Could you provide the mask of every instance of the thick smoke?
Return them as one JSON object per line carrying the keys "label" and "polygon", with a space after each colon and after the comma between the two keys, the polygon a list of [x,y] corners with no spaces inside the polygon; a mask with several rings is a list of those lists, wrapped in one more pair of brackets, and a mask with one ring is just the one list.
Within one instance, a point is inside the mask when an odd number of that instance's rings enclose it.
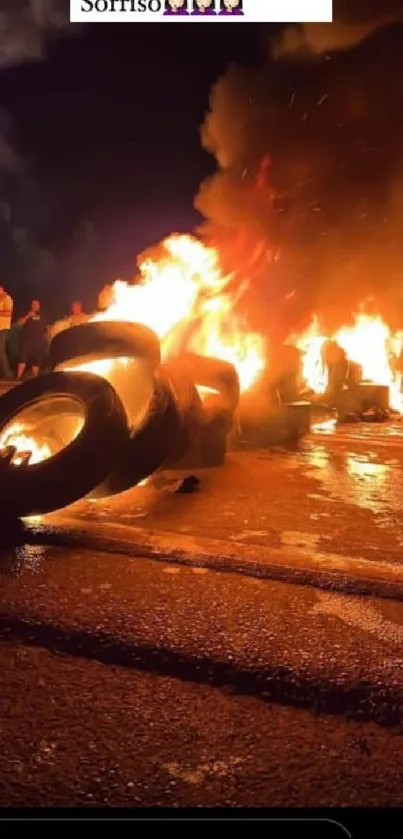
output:
{"label": "thick smoke", "polygon": [[368,0],[363,12],[351,3],[336,3],[337,24],[288,27],[271,47],[269,55],[258,70],[233,67],[216,84],[211,95],[210,109],[202,129],[202,145],[217,158],[219,169],[201,188],[195,204],[206,219],[202,229],[205,236],[219,243],[228,269],[235,270],[235,283],[243,274],[252,278],[251,289],[243,301],[257,326],[286,332],[299,327],[317,309],[337,326],[369,296],[375,296],[388,315],[403,318],[403,255],[400,244],[403,215],[403,125],[400,117],[403,107],[403,24],[399,23],[401,4],[384,3],[382,15],[373,16]]}
{"label": "thick smoke", "polygon": [[[47,45],[52,37],[74,33],[78,28],[69,23],[69,0],[0,0],[0,71],[15,67],[26,62],[39,61],[45,58]],[[23,164],[11,140],[10,119],[4,112],[0,112],[0,173],[17,174],[23,169]]]}
{"label": "thick smoke", "polygon": [[69,21],[68,0],[1,0],[0,7],[0,68],[4,68],[17,65],[26,61],[40,60],[45,57],[47,41],[52,35],[59,34],[73,28]]}
{"label": "thick smoke", "polygon": [[275,39],[271,45],[271,53],[274,58],[280,59],[298,56],[300,60],[328,53],[332,53],[352,48],[366,39],[378,29],[403,20],[403,12],[401,0],[385,0],[381,3],[376,0],[366,0],[361,3],[338,0],[337,7],[337,20],[329,24],[303,24],[299,26],[290,26],[284,29],[279,38]]}
{"label": "thick smoke", "polygon": [[10,117],[5,111],[0,109],[0,171],[12,176],[20,174],[21,168],[21,159],[18,153],[14,150],[13,143],[14,126]]}

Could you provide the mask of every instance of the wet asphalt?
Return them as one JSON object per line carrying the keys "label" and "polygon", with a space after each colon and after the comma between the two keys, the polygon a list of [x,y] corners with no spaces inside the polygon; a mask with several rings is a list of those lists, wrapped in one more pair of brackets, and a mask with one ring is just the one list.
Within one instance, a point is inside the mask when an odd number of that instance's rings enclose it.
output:
{"label": "wet asphalt", "polygon": [[402,805],[403,737],[398,731],[381,729],[375,723],[363,723],[325,715],[318,715],[209,686],[129,668],[106,666],[99,662],[8,642],[0,645],[2,688],[0,696],[0,740],[1,748],[0,793],[2,807],[170,807],[228,807]]}
{"label": "wet asphalt", "polygon": [[194,470],[200,481],[199,491],[178,495],[176,481],[182,473],[171,472],[148,485],[96,503],[79,502],[53,518],[57,525],[62,525],[63,516],[99,524],[162,531],[195,538],[211,538],[241,546],[278,550],[286,557],[296,549],[304,549],[310,552],[391,564],[403,566],[402,480],[403,470],[403,423],[390,424],[340,426],[335,434],[314,434],[302,440],[297,448],[260,451],[229,452],[224,466],[209,470]]}
{"label": "wet asphalt", "polygon": [[[0,665],[3,673],[0,701],[0,749],[4,756],[0,773],[0,798],[4,805],[209,806],[403,805],[399,781],[403,756],[403,602],[396,580],[402,566],[401,492],[403,451],[400,426],[362,427],[305,439],[299,451],[231,453],[224,468],[200,473],[200,488],[193,494],[176,494],[175,476],[97,505],[83,502],[45,521],[28,523],[20,544],[3,546],[0,558]],[[109,543],[104,552],[85,533],[86,523],[110,534],[122,527],[134,543],[121,553]],[[387,596],[365,596],[354,584],[354,567],[370,578],[370,567],[390,581]],[[172,549],[151,559],[141,555],[141,536],[147,531],[161,536]],[[229,553],[224,572],[216,561],[203,561],[194,553],[204,538]],[[81,533],[76,545],[62,546],[68,520]],[[270,572],[270,551],[289,571],[276,580]],[[238,553],[255,558],[253,574],[235,564]],[[310,578],[296,577],[293,568],[301,560],[312,567]],[[338,562],[338,579],[320,573]],[[48,544],[46,534],[58,534],[59,546]]]}

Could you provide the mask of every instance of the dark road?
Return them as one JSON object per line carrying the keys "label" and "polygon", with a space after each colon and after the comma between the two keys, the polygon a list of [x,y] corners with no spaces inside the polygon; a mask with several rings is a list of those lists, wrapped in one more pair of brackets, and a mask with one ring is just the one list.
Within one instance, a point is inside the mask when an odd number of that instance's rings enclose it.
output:
{"label": "dark road", "polygon": [[66,544],[66,534],[71,532],[74,544],[158,558],[162,556],[195,565],[317,585],[366,594],[388,593],[403,598],[403,530],[401,512],[403,453],[403,424],[340,426],[335,434],[312,434],[301,442],[298,450],[289,450],[230,452],[223,467],[197,472],[201,480],[199,491],[189,494],[176,494],[178,474],[171,473],[121,495],[95,503],[82,501],[61,512],[28,524],[30,541]]}
{"label": "dark road", "polygon": [[401,716],[403,692],[403,606],[390,600],[371,601],[253,578],[111,554],[30,547],[3,556],[1,634],[2,689],[0,699],[2,765],[0,783],[2,805],[213,806],[403,805],[400,778],[403,759]]}
{"label": "dark road", "polygon": [[142,807],[234,806],[385,805],[402,805],[403,738],[399,733],[379,729],[375,724],[364,724],[266,703],[255,698],[232,695],[230,691],[119,667],[107,667],[94,661],[53,654],[43,649],[1,644],[0,663],[2,672],[1,711],[1,768],[0,791],[2,805]]}
{"label": "dark road", "polygon": [[1,752],[0,795],[3,805],[210,806],[294,806],[403,805],[400,780],[403,758],[403,582],[401,506],[403,452],[399,427],[359,427],[330,436],[312,435],[298,452],[231,453],[223,468],[200,474],[200,488],[192,495],[177,494],[174,474],[105,503],[81,503],[57,515],[26,523],[16,546],[4,546],[0,558]]}
{"label": "dark road", "polygon": [[402,564],[403,526],[400,518],[402,489],[403,444],[403,426],[371,426],[341,426],[334,435],[316,434],[302,441],[298,451],[230,452],[224,467],[200,473],[203,485],[197,494],[174,496],[169,488],[153,491],[153,486],[138,488],[99,504],[81,502],[69,508],[65,514],[127,525],[174,532],[195,537],[208,537],[250,545],[277,548],[285,554],[293,548],[303,547],[322,553]]}

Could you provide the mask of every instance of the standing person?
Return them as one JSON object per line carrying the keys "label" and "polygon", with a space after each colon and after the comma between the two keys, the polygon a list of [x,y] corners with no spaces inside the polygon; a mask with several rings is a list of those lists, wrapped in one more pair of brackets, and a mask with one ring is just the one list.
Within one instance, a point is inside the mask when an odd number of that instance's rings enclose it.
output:
{"label": "standing person", "polygon": [[10,331],[13,308],[13,300],[7,293],[2,285],[0,285],[0,374],[7,378],[11,378],[12,374],[9,363],[6,350],[6,342]]}
{"label": "standing person", "polygon": [[50,343],[55,336],[61,332],[74,326],[76,326],[86,322],[90,316],[84,312],[81,301],[72,301],[70,312],[70,314],[54,323],[49,327],[48,334],[48,339]]}
{"label": "standing person", "polygon": [[45,347],[46,324],[40,310],[41,305],[39,300],[32,300],[29,312],[19,322],[22,327],[22,336],[19,362],[17,368],[17,380],[21,379],[27,367],[31,368],[34,378],[38,375],[40,366],[43,359]]}
{"label": "standing person", "polygon": [[114,292],[113,285],[107,283],[104,287],[98,296],[97,307],[97,312],[104,312],[113,304],[114,300]]}
{"label": "standing person", "polygon": [[68,318],[70,327],[79,325],[86,322],[89,316],[83,311],[82,301],[74,300],[71,305],[71,312]]}

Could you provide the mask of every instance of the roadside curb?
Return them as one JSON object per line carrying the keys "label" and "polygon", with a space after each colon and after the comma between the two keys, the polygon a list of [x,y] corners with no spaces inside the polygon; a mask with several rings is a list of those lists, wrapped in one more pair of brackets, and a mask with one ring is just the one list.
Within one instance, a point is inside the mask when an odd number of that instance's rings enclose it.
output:
{"label": "roadside curb", "polygon": [[107,524],[63,517],[55,518],[50,515],[46,523],[26,522],[23,535],[27,543],[91,548],[108,553],[115,553],[164,561],[169,561],[188,566],[203,567],[250,576],[309,586],[351,594],[403,600],[403,566],[328,553],[311,552],[300,547],[270,548],[263,545],[248,545],[205,537],[194,537],[175,532],[158,531],[112,523]]}

